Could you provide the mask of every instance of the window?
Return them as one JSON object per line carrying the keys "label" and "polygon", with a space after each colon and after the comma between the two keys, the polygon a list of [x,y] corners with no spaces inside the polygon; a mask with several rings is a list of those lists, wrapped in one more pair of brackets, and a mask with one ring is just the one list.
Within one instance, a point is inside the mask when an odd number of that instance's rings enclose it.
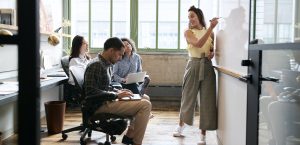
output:
{"label": "window", "polygon": [[193,5],[198,6],[200,1],[188,0],[141,0],[137,1],[127,0],[92,0],[88,1],[84,0],[73,0],[71,5],[72,35],[83,35],[89,42],[92,49],[96,49],[103,48],[103,44],[106,39],[110,37],[134,37],[132,38],[136,43],[137,47],[142,50],[176,50],[185,49],[186,45],[185,39],[183,35],[188,25],[188,8]]}
{"label": "window", "polygon": [[159,4],[158,5],[159,9],[158,22],[158,48],[167,49],[171,49],[178,48],[178,0],[159,0]]}
{"label": "window", "polygon": [[113,14],[112,12],[113,17],[112,24],[113,22],[112,36],[115,37],[130,37],[130,0],[114,0],[113,3]]}
{"label": "window", "polygon": [[298,8],[293,6],[293,0],[258,0],[257,3],[255,17],[256,22],[253,24],[255,27],[255,38],[261,39],[264,43],[283,43],[292,42],[296,41],[294,24],[298,21],[295,16],[295,14],[299,11]]}
{"label": "window", "polygon": [[[111,36],[110,33],[110,0],[92,0],[91,3],[92,3],[91,6],[91,39],[90,46],[93,48],[102,48],[105,41],[105,40]],[[87,3],[86,5],[88,5],[88,0]]]}
{"label": "window", "polygon": [[147,49],[151,48],[152,49],[156,48],[156,0],[139,0],[139,4],[138,9],[139,9],[138,14],[139,12],[138,19],[138,38],[139,36],[138,43],[138,47],[142,49],[148,48]]}
{"label": "window", "polygon": [[84,0],[73,0],[71,4],[71,23],[72,23],[71,34],[75,35],[79,35],[84,36],[88,41],[89,32],[88,27],[89,29],[88,22],[89,18],[88,5],[88,1]]}
{"label": "window", "polygon": [[193,4],[196,8],[198,6],[198,2],[194,0],[186,0],[185,2],[181,1],[180,14],[180,35],[179,33],[180,41],[180,49],[186,49],[187,45],[184,35],[184,31],[188,28],[188,10]]}

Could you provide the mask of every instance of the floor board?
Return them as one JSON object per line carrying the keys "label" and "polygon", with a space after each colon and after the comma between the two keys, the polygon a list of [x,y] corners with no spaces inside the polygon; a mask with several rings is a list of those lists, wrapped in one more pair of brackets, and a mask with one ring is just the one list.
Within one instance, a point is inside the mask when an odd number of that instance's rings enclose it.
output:
{"label": "floor board", "polygon": [[[173,137],[172,133],[177,124],[178,118],[178,111],[152,111],[155,117],[150,120],[147,128],[143,143],[143,145],[196,145],[199,140],[199,131],[198,129],[199,115],[196,115],[195,122],[194,126],[190,126],[185,128],[183,137]],[[73,132],[68,134],[68,139],[64,141],[61,140],[61,134],[52,135],[48,135],[47,132],[41,132],[41,145],[70,145],[79,144],[79,140],[81,133],[77,132]],[[81,113],[78,111],[67,111],[66,116],[65,114],[64,129],[79,125],[81,122]],[[105,141],[105,134],[97,132],[93,132],[92,137],[87,139],[88,145],[98,145],[96,143]],[[207,134],[207,145],[217,145],[216,135],[215,131],[209,131]],[[17,136],[16,135],[9,138],[4,141],[3,145],[16,145]],[[121,140],[123,136],[116,136],[117,138],[115,145],[122,145]],[[42,119],[41,124],[42,124],[41,128],[44,129],[46,128],[46,123],[45,119]]]}

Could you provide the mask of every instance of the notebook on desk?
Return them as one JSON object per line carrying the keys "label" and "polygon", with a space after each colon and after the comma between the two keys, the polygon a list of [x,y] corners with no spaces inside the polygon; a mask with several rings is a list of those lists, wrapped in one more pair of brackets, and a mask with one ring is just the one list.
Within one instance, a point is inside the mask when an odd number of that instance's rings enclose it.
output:
{"label": "notebook on desk", "polygon": [[121,99],[118,100],[122,101],[137,101],[142,99],[140,95],[138,94],[133,94],[133,96],[125,97],[124,97]]}
{"label": "notebook on desk", "polygon": [[131,73],[127,75],[127,80],[125,84],[130,84],[134,83],[143,82],[146,74],[146,72],[139,72],[135,73]]}

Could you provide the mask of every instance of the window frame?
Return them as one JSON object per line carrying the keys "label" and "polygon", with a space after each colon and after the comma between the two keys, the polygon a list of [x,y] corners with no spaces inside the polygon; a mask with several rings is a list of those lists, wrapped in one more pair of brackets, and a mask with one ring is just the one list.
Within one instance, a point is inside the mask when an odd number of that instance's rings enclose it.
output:
{"label": "window frame", "polygon": [[[139,13],[138,12],[138,5],[139,7],[138,1],[134,1],[130,0],[130,37],[135,43],[136,41],[136,46],[139,52],[180,52],[178,53],[187,52],[188,51],[184,48],[180,48],[181,42],[180,44],[181,36],[180,38],[181,32],[181,2],[185,2],[182,0],[178,0],[178,8],[177,29],[178,33],[177,38],[177,47],[175,48],[158,48],[158,30],[159,24],[158,20],[159,8],[159,0],[156,0],[156,17],[155,24],[156,28],[155,37],[156,37],[155,48],[140,48],[138,42],[139,37],[138,34],[139,21],[138,18]],[[63,15],[70,20],[72,19],[71,16],[71,8],[72,10],[71,0],[67,0],[63,2],[64,4],[64,8]],[[91,17],[92,11],[91,7],[92,3],[92,0],[88,0],[88,9],[89,7],[88,14],[89,14],[88,19],[88,37],[89,35],[88,41],[90,45],[91,43],[91,34],[92,36],[91,29]],[[113,0],[110,0],[110,32],[109,36],[112,37],[113,21]],[[103,50],[103,47],[93,47],[89,46],[90,48],[90,52],[93,53],[98,53],[98,52]],[[64,48],[70,48],[71,42],[71,40],[64,40]],[[72,27],[70,27],[63,31],[66,31],[71,32]],[[198,8],[200,5],[200,0],[197,1],[198,4]]]}

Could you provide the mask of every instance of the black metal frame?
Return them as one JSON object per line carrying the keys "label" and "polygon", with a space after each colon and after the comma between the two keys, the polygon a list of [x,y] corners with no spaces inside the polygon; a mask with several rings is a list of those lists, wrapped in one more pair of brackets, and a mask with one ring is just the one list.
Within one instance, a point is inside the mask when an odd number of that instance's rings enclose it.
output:
{"label": "black metal frame", "polygon": [[39,18],[39,0],[23,1],[25,0],[17,0],[18,20],[18,59],[18,73],[19,85],[18,108],[18,134],[19,132],[18,141],[18,145],[40,145],[40,83],[39,79],[40,75],[40,66],[39,55],[40,41]]}
{"label": "black metal frame", "polygon": [[18,30],[18,34],[11,36],[0,36],[0,44],[14,44],[18,45],[18,73],[19,89],[17,105],[18,109],[17,117],[18,119],[18,145],[40,145],[40,83],[39,79],[40,75],[40,67],[39,55],[40,41],[39,18],[39,0],[17,0]]}
{"label": "black metal frame", "polygon": [[246,145],[257,145],[258,143],[258,120],[259,102],[260,86],[260,82],[259,77],[260,79],[261,66],[262,52],[259,50],[250,50],[248,53],[248,59],[251,60],[251,64],[248,68],[248,72],[251,76],[251,80],[247,82],[247,110],[246,131]]}

